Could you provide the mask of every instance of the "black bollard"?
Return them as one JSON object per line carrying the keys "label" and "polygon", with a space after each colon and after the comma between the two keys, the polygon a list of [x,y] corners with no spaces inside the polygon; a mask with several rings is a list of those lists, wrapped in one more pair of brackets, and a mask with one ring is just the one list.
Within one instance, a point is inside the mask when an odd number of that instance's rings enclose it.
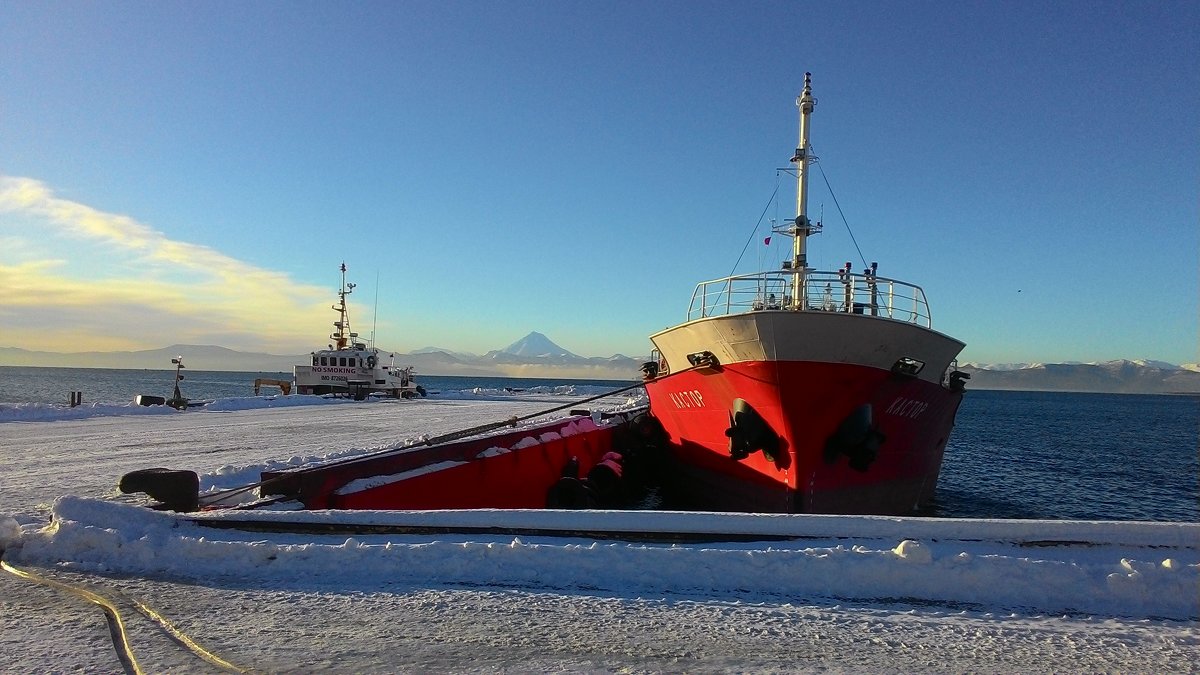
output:
{"label": "black bollard", "polygon": [[180,512],[193,512],[198,510],[199,484],[198,476],[195,472],[183,470],[174,470],[163,468],[152,468],[130,472],[122,476],[118,488],[123,493],[143,492],[160,503],[159,508]]}

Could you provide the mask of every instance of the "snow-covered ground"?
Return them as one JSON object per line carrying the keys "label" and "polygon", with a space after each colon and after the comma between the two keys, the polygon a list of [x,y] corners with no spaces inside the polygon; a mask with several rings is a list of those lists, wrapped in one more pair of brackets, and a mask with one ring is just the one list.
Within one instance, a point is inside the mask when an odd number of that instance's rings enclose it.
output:
{"label": "snow-covered ground", "polygon": [[[381,448],[563,404],[581,392],[545,392],[482,392],[411,401],[329,402],[309,397],[222,400],[208,409],[177,412],[120,406],[68,409],[47,406],[0,410],[0,538],[6,561],[22,569],[97,590],[122,605],[134,653],[148,672],[212,671],[134,609],[138,601],[164,615],[205,648],[241,666],[267,672],[558,671],[1086,671],[1195,672],[1200,662],[1200,526],[1192,524],[934,520],[927,519],[628,512],[255,513],[256,517],[356,524],[391,523],[505,527],[522,533],[502,535],[276,535],[215,528],[139,507],[115,489],[120,474],[153,465],[198,470],[205,490],[252,483],[260,470]],[[73,596],[8,574],[0,574],[0,644],[5,672],[120,671],[100,610]],[[685,531],[710,534],[704,543],[664,544],[545,536],[538,528]],[[195,518],[204,522],[246,516],[228,512]],[[750,542],[729,535],[753,533]]]}

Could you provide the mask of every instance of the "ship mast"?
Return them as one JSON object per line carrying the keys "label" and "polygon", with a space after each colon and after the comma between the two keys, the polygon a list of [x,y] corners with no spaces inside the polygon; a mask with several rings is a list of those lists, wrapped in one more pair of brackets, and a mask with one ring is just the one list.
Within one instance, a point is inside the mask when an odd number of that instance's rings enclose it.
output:
{"label": "ship mast", "polygon": [[792,230],[793,240],[793,258],[791,262],[793,273],[793,291],[794,301],[792,309],[801,310],[807,308],[806,287],[807,260],[806,253],[806,242],[813,229],[807,216],[808,168],[812,158],[809,149],[809,118],[816,104],[811,91],[811,73],[806,72],[802,94],[797,98],[796,103],[799,109],[799,140],[795,154],[791,161],[797,164],[797,192],[796,216]]}
{"label": "ship mast", "polygon": [[339,303],[331,308],[339,313],[339,320],[334,323],[335,329],[334,333],[330,336],[334,341],[335,348],[340,350],[345,348],[354,334],[350,332],[350,327],[346,302],[346,295],[350,294],[355,286],[354,282],[347,284],[345,278],[347,269],[344,262],[340,266],[341,274],[341,287],[338,294],[339,298]]}

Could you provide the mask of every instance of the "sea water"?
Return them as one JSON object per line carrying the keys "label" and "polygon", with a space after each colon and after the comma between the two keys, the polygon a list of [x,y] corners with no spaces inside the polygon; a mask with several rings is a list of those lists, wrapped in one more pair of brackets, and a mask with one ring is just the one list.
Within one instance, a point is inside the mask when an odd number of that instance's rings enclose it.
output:
{"label": "sea water", "polygon": [[1200,521],[1200,396],[995,391],[967,391],[945,454],[932,515],[959,517],[1108,520]]}
{"label": "sea water", "polygon": [[[964,398],[946,451],[934,505],[923,515],[942,517],[1176,521],[1200,522],[1200,396],[1185,396],[989,391],[969,390]],[[0,366],[0,405],[30,402],[67,404],[69,391],[83,391],[84,402],[129,403],[136,394],[171,395],[175,371],[12,367]],[[630,385],[633,381],[440,376],[420,375],[417,380],[434,396],[478,389],[519,391],[543,387],[572,387],[588,396]],[[182,393],[192,399],[252,396],[254,378],[290,380],[290,373],[245,373],[183,370]]]}

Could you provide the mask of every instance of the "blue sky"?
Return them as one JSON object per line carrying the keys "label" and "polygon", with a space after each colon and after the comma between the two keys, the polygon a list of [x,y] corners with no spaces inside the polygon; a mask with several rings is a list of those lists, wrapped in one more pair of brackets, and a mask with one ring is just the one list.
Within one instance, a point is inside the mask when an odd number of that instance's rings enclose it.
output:
{"label": "blue sky", "polygon": [[[880,263],[880,274],[923,286],[938,329],[968,343],[962,360],[993,362],[1150,358],[1183,363],[1197,358],[1200,264],[1200,6],[1195,3],[399,2],[176,2],[32,3],[0,0],[0,280],[0,345],[61,351],[155,348],[182,341],[277,353],[303,353],[326,343],[342,260],[359,286],[351,299],[355,329],[369,334],[378,293],[377,340],[384,348],[407,350],[431,345],[482,354],[537,329],[575,353],[645,355],[649,334],[683,320],[694,283],[730,274],[746,241],[753,242],[736,271],[751,272],[789,257],[778,236],[767,250],[758,220],[796,143],[796,97],[806,70],[814,74],[813,145],[865,256]],[[810,263],[827,270],[859,259],[818,172],[809,209],[827,228],[810,242]],[[767,217],[793,216],[793,183],[785,178]]]}

